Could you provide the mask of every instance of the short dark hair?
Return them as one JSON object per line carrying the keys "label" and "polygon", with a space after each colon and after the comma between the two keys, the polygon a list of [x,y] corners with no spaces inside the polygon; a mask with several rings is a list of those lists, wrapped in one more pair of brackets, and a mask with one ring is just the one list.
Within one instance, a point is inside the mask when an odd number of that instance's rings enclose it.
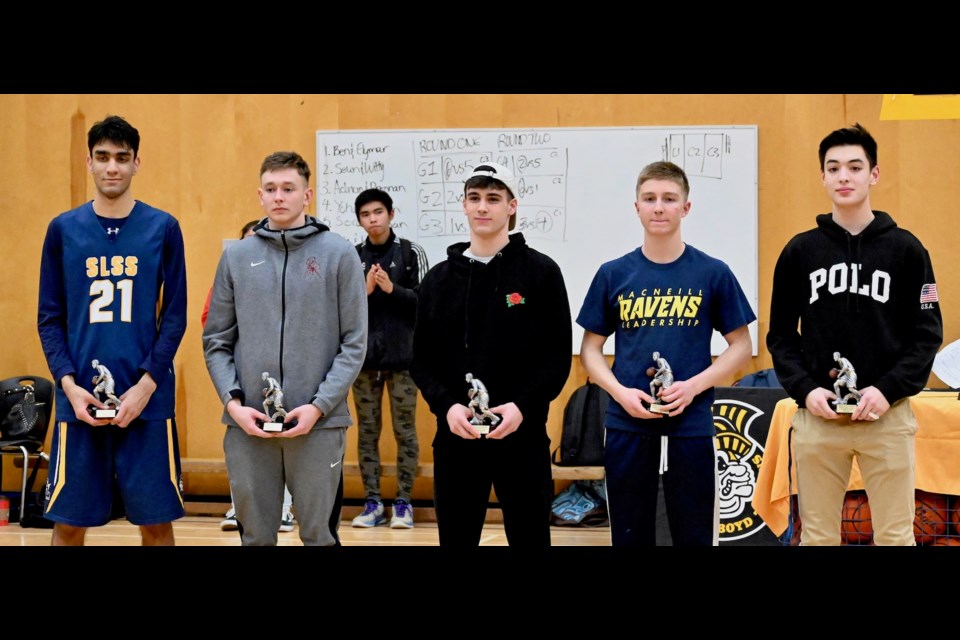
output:
{"label": "short dark hair", "polygon": [[384,205],[388,212],[392,212],[394,208],[391,196],[386,192],[380,189],[375,188],[371,188],[360,193],[355,200],[355,213],[359,222],[360,209],[364,206],[372,202],[379,202]]}
{"label": "short dark hair", "polygon": [[305,159],[297,153],[293,151],[278,151],[267,156],[261,164],[260,172],[260,176],[269,171],[275,171],[290,168],[294,168],[305,180],[308,185],[311,174],[309,166]]}
{"label": "short dark hair", "polygon": [[464,194],[471,188],[476,189],[504,190],[511,194],[512,199],[516,197],[505,183],[495,178],[488,176],[475,176],[466,180],[464,184]]}
{"label": "short dark hair", "polygon": [[819,157],[821,173],[824,169],[825,157],[828,150],[838,146],[862,146],[871,169],[877,165],[878,155],[878,146],[876,141],[868,131],[859,123],[855,123],[853,126],[837,129],[826,136],[819,145]]}
{"label": "short dark hair", "polygon": [[240,239],[244,239],[244,238],[249,231],[260,222],[259,218],[248,222],[242,227],[240,234]]}
{"label": "short dark hair", "polygon": [[690,190],[689,181],[683,169],[677,165],[673,163],[665,161],[657,161],[647,165],[641,170],[636,183],[635,192],[639,194],[642,183],[648,180],[655,179],[669,180],[677,183],[682,190],[684,199],[688,198]]}
{"label": "short dark hair", "polygon": [[140,136],[138,130],[128,123],[124,118],[114,115],[108,115],[101,121],[95,123],[88,132],[88,151],[92,155],[94,146],[104,141],[108,141],[121,147],[131,149],[135,158],[137,157],[140,141]]}

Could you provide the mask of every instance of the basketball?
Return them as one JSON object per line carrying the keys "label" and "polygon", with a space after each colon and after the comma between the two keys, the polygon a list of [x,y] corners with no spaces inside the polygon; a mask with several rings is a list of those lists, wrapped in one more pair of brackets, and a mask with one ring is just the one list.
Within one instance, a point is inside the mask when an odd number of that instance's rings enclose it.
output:
{"label": "basketball", "polygon": [[841,536],[842,544],[851,545],[866,545],[871,543],[873,534],[871,515],[867,497],[863,491],[847,491],[843,507],[841,527]]}
{"label": "basketball", "polygon": [[649,367],[646,372],[646,373],[648,377],[652,377],[655,375],[656,371],[657,370],[653,367]]}
{"label": "basketball", "polygon": [[835,368],[834,368],[829,371],[829,376],[832,380],[837,378],[839,374],[839,370]]}
{"label": "basketball", "polygon": [[792,506],[792,511],[794,519],[794,526],[793,535],[789,542],[789,546],[798,546],[801,544],[802,536],[802,522],[799,513],[798,497],[795,495],[791,496]]}
{"label": "basketball", "polygon": [[951,500],[952,509],[950,515],[950,520],[952,524],[952,533],[956,536],[960,536],[960,496],[954,496]]}
{"label": "basketball", "polygon": [[960,538],[954,537],[941,537],[935,542],[931,546],[960,546]]}
{"label": "basketball", "polygon": [[915,495],[915,506],[914,531],[917,545],[929,545],[946,535],[950,516],[949,509],[949,499],[945,495],[916,490]]}

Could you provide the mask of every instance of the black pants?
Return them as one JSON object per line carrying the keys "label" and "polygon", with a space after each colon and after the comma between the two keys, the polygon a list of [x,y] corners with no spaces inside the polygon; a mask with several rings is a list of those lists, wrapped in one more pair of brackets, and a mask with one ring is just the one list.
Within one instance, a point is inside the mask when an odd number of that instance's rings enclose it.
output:
{"label": "black pants", "polygon": [[549,442],[545,436],[533,442],[520,440],[516,432],[501,440],[466,440],[446,441],[434,444],[434,490],[440,547],[476,547],[480,543],[491,487],[495,490],[503,514],[505,534],[511,547],[546,547],[550,545],[550,511],[553,494]]}
{"label": "black pants", "polygon": [[[656,542],[656,524],[661,454],[661,437],[607,428],[604,457],[607,496],[613,546],[654,546]],[[667,517],[674,546],[710,546],[718,536],[719,518],[717,488],[717,473],[716,446],[712,436],[686,438],[669,437],[667,449],[668,468],[662,475]]]}

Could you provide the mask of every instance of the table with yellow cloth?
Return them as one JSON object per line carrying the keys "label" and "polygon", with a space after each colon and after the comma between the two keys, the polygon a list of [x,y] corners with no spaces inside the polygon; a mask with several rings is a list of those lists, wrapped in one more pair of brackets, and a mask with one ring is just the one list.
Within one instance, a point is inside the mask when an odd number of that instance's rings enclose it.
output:
{"label": "table with yellow cloth", "polygon": [[[923,391],[908,399],[919,423],[915,441],[916,455],[916,488],[933,493],[960,495],[960,402],[956,391]],[[752,506],[774,533],[779,536],[787,529],[789,515],[789,492],[796,493],[796,466],[788,470],[788,433],[792,419],[798,408],[794,399],[786,398],[777,402],[768,432],[763,461],[760,467]],[[863,489],[864,485],[855,459],[847,490]]]}

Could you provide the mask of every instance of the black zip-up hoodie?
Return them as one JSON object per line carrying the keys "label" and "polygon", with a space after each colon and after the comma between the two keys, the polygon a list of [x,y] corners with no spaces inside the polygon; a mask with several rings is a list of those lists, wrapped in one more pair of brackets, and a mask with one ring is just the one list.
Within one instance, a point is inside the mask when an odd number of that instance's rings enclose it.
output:
{"label": "black zip-up hoodie", "polygon": [[527,246],[521,233],[511,234],[509,243],[487,264],[463,256],[470,243],[456,243],[447,249],[447,259],[430,269],[420,286],[414,343],[413,378],[439,422],[434,447],[459,437],[449,431],[445,416],[453,404],[468,404],[466,373],[471,373],[483,382],[489,391],[490,407],[514,401],[524,416],[522,424],[507,440],[543,443],[547,438],[545,426],[550,402],[559,395],[567,380],[571,364],[572,328],[568,297],[560,269],[551,258]]}
{"label": "black zip-up hoodie", "polygon": [[377,286],[368,297],[368,337],[367,348],[363,370],[399,371],[409,369],[413,353],[413,333],[416,316],[417,292],[421,277],[425,271],[426,258],[419,246],[412,243],[409,260],[405,259],[400,240],[391,229],[389,239],[382,245],[373,244],[368,240],[356,246],[366,276],[374,264],[379,264],[387,273],[394,285],[393,293],[387,294]]}
{"label": "black zip-up hoodie", "polygon": [[890,404],[920,391],[925,385],[944,335],[934,273],[928,253],[916,236],[898,226],[886,212],[874,211],[874,219],[860,234],[852,235],[836,223],[830,213],[817,216],[817,228],[796,235],[785,247],[775,267],[768,344],[779,380],[793,399],[804,408],[806,396],[817,387],[834,388],[828,372],[837,365],[832,354],[838,352],[852,363],[857,373],[859,390],[876,385]]}

